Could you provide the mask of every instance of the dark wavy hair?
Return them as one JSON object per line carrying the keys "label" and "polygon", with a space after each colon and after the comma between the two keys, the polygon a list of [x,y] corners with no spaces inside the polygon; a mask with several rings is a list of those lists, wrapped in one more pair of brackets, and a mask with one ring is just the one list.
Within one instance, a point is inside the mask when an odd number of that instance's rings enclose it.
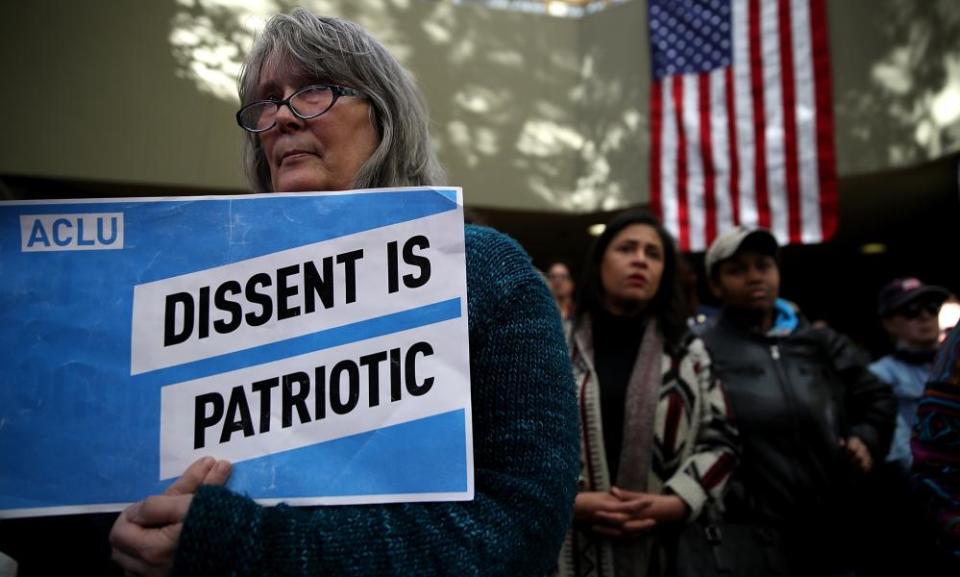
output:
{"label": "dark wavy hair", "polygon": [[664,267],[659,287],[654,297],[645,310],[645,315],[650,318],[655,318],[662,333],[668,348],[674,349],[680,346],[687,329],[683,294],[678,272],[678,256],[673,238],[653,215],[648,212],[640,210],[632,210],[619,215],[608,223],[604,231],[593,244],[587,257],[579,284],[578,295],[579,310],[576,321],[577,326],[584,321],[586,313],[594,314],[603,309],[605,292],[602,285],[601,266],[604,254],[612,241],[619,233],[630,225],[639,224],[649,226],[655,230],[663,246],[664,252]]}

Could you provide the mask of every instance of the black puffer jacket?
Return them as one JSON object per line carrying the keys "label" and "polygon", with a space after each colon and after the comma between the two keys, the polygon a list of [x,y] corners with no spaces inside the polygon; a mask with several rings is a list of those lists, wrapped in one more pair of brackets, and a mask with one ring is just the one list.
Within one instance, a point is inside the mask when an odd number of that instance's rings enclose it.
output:
{"label": "black puffer jacket", "polygon": [[857,436],[869,447],[875,464],[881,462],[888,449],[894,426],[896,403],[889,387],[874,377],[866,367],[862,354],[847,338],[829,329],[813,328],[804,319],[788,336],[768,336],[738,325],[734,317],[726,313],[702,335],[713,360],[713,369],[723,384],[744,449],[740,468],[735,474],[727,501],[728,515],[759,518],[775,523],[818,519],[820,525],[836,514],[858,477],[840,445],[841,439]]}

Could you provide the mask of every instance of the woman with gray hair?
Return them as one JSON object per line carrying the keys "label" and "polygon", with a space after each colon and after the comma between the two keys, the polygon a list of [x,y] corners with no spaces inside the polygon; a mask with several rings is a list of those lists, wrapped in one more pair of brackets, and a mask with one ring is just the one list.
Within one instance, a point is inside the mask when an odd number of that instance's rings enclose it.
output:
{"label": "woman with gray hair", "polygon": [[[259,38],[245,62],[239,81],[239,96],[244,106],[237,116],[240,126],[247,129],[244,150],[244,165],[255,192],[288,191],[277,187],[277,172],[272,169],[268,148],[272,135],[280,133],[254,123],[275,120],[282,107],[278,105],[274,75],[290,75],[298,84],[322,81],[321,88],[291,98],[294,116],[312,98],[317,98],[320,105],[315,123],[323,121],[324,115],[341,96],[357,100],[358,107],[366,109],[369,121],[354,132],[354,136],[373,139],[372,150],[356,157],[360,164],[344,171],[344,177],[353,177],[350,183],[328,183],[324,190],[339,184],[355,189],[444,184],[447,178],[430,142],[427,110],[421,94],[409,74],[381,44],[355,23],[341,19],[317,17],[304,10],[297,10],[292,15],[275,17]],[[244,122],[253,123],[254,131],[248,128]],[[368,134],[372,128],[377,134]]]}
{"label": "woman with gray hair", "polygon": [[[574,387],[559,319],[549,292],[518,244],[491,229],[469,226],[465,230],[471,361],[475,495],[474,501],[304,508],[262,506],[221,486],[230,474],[230,464],[209,458],[195,462],[165,493],[135,504],[121,514],[110,535],[114,558],[129,575],[315,575],[544,575],[551,570],[570,518],[576,485],[578,452]],[[431,146],[425,105],[411,78],[381,44],[354,23],[300,11],[272,18],[247,59],[240,81],[241,108],[236,118],[246,133],[246,171],[259,192],[334,191],[361,188],[442,184],[445,177]]]}

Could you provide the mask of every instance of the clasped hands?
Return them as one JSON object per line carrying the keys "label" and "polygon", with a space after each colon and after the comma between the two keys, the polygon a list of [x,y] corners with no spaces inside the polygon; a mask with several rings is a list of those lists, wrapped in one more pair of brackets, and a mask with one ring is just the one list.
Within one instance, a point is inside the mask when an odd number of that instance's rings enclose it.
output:
{"label": "clasped hands", "polygon": [[109,537],[112,548],[112,559],[124,569],[125,575],[158,577],[170,574],[182,526],[194,494],[201,485],[223,485],[231,473],[231,464],[226,461],[218,461],[211,457],[205,457],[193,463],[176,482],[170,485],[162,495],[155,495],[132,505],[122,512],[114,524]]}
{"label": "clasped hands", "polygon": [[607,492],[582,492],[577,495],[574,510],[575,521],[590,527],[593,532],[609,538],[628,538],[648,533],[660,524],[681,521],[688,515],[689,508],[679,496],[645,493],[626,490],[614,486]]}

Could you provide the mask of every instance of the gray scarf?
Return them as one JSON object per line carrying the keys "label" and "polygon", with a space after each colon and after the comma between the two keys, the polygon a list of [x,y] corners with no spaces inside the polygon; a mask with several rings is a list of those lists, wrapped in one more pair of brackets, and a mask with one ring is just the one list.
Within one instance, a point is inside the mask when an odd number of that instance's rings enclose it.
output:
{"label": "gray scarf", "polygon": [[[615,486],[632,491],[646,492],[652,459],[654,440],[654,424],[661,385],[661,357],[664,351],[662,339],[656,327],[656,322],[652,319],[648,323],[628,385],[625,402],[623,441]],[[643,538],[614,544],[614,558],[617,577],[647,575],[651,565],[658,565],[651,556],[658,554],[650,538]]]}

